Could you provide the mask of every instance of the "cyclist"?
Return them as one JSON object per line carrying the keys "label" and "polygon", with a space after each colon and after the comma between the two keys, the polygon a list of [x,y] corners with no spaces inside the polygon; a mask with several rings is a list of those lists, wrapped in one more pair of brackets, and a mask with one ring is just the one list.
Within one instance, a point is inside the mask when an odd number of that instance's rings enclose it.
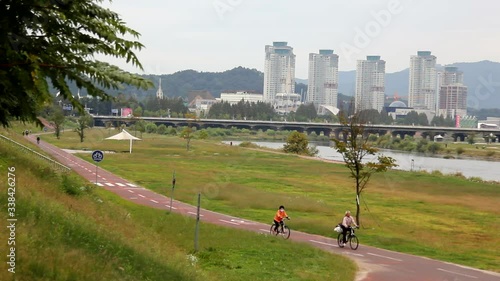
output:
{"label": "cyclist", "polygon": [[41,143],[40,142],[40,137],[38,135],[36,139],[37,140],[37,144]]}
{"label": "cyclist", "polygon": [[347,234],[349,231],[349,236],[351,233],[351,225],[358,227],[353,217],[352,218],[349,210],[347,210],[341,224],[340,225],[343,231],[343,241],[342,241],[344,245],[347,243]]}
{"label": "cyclist", "polygon": [[274,230],[277,232],[279,232],[279,226],[282,226],[283,224],[283,218],[290,219],[286,212],[285,213],[285,208],[284,206],[280,206],[274,218],[274,222],[275,226]]}

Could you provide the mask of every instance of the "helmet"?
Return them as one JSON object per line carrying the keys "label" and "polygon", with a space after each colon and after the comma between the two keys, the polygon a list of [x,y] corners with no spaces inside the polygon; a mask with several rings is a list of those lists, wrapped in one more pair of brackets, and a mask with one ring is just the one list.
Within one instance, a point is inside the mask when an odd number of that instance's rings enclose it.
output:
{"label": "helmet", "polygon": [[278,208],[280,209],[284,209],[286,208],[282,205]]}

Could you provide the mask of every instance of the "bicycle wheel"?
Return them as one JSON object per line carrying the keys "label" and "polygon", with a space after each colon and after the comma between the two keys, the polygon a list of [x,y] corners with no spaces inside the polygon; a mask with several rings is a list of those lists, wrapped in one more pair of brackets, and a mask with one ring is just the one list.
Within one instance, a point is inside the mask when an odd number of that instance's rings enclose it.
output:
{"label": "bicycle wheel", "polygon": [[343,233],[339,233],[337,240],[338,241],[338,245],[341,249],[342,248],[344,247],[343,242],[343,237],[344,239]]}
{"label": "bicycle wheel", "polygon": [[288,227],[289,226],[284,226],[282,235],[283,239],[288,239],[290,236],[291,231],[290,230]]}
{"label": "bicycle wheel", "polygon": [[359,244],[358,238],[355,236],[351,236],[349,240],[350,246],[352,250],[356,250],[358,248]]}
{"label": "bicycle wheel", "polygon": [[270,235],[276,235],[278,234],[277,230],[276,232],[274,228],[275,226],[276,225],[272,224],[270,230]]}

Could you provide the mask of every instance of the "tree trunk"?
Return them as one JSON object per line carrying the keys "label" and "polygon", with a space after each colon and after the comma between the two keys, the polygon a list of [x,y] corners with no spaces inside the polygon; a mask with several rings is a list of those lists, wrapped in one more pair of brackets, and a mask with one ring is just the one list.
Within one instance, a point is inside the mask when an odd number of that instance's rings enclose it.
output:
{"label": "tree trunk", "polygon": [[356,200],[356,221],[357,225],[360,225],[360,204],[359,200],[360,202],[360,197],[359,193],[357,193]]}

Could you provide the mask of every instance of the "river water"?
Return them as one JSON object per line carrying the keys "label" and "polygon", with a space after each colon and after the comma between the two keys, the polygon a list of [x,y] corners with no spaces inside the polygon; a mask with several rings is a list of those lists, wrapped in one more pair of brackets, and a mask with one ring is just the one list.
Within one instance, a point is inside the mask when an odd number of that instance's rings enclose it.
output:
{"label": "river water", "polygon": [[[446,159],[439,157],[431,157],[416,153],[390,151],[388,150],[382,150],[378,153],[394,158],[398,167],[394,168],[407,171],[416,170],[425,170],[431,172],[436,170],[446,174],[451,174],[460,173],[467,177],[476,177],[490,181],[500,181],[500,162],[466,159]],[[334,148],[324,145],[316,145],[318,152],[318,158],[343,162],[342,156]],[[284,142],[269,142],[251,141],[260,146],[275,149],[283,148]],[[233,145],[238,145],[242,141],[232,141]],[[372,156],[373,158],[366,158],[367,162],[376,157]],[[229,143],[228,140],[223,143]]]}

